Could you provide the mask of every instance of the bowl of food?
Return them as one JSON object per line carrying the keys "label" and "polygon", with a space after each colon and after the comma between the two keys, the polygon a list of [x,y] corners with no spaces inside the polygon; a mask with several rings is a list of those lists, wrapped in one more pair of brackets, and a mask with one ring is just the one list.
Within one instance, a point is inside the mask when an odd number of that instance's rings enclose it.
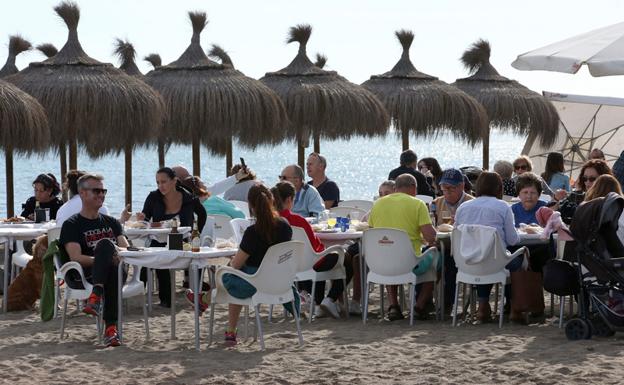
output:
{"label": "bowl of food", "polygon": [[163,227],[163,223],[159,221],[155,222],[151,222],[150,224],[150,228],[161,228]]}

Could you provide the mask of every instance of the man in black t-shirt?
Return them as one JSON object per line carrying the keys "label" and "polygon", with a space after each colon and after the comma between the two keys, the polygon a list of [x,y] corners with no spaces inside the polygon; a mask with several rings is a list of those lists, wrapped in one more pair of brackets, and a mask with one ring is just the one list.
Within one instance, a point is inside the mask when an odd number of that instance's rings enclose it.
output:
{"label": "man in black t-shirt", "polygon": [[337,207],[340,200],[340,192],[336,183],[328,178],[325,173],[327,164],[326,157],[314,152],[309,155],[306,164],[307,172],[308,176],[312,178],[312,180],[307,182],[308,184],[313,186],[316,188],[324,202],[325,208],[329,209],[333,207]]}
{"label": "man in black t-shirt", "polygon": [[400,167],[391,170],[388,177],[389,180],[395,180],[400,175],[406,173],[415,177],[417,182],[417,195],[426,195],[435,198],[435,192],[429,184],[425,175],[420,172],[416,169],[418,159],[416,153],[412,150],[409,149],[402,152],[400,156]]}
{"label": "man in black t-shirt", "polygon": [[[99,213],[100,206],[102,207],[107,190],[103,188],[102,177],[94,174],[86,174],[78,180],[78,188],[83,207],[80,212],[72,216],[63,223],[60,238],[60,245],[64,247],[71,260],[80,263],[87,279],[93,284],[93,290],[83,311],[88,314],[99,316],[103,311],[103,318],[106,324],[105,333],[105,346],[120,346],[116,325],[117,317],[118,283],[117,266],[120,261],[117,252],[117,247],[127,247],[128,243],[122,232],[122,227],[117,219]],[[71,279],[68,284],[72,284]]]}

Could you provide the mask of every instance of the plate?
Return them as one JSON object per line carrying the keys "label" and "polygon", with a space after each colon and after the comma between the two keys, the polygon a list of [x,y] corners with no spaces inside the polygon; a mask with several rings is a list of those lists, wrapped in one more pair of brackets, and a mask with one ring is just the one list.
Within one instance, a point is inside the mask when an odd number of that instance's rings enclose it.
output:
{"label": "plate", "polygon": [[339,231],[340,230],[333,228],[335,229],[324,229],[318,230],[315,232],[320,233],[335,233]]}

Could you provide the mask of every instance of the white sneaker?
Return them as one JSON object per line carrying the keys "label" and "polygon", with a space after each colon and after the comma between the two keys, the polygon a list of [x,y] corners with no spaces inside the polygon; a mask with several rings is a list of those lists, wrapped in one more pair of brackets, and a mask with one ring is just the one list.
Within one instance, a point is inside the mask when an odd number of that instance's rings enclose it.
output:
{"label": "white sneaker", "polygon": [[332,316],[333,318],[338,319],[340,318],[340,313],[337,304],[332,300],[328,297],[325,297],[321,303],[320,307]]}
{"label": "white sneaker", "polygon": [[361,315],[362,313],[361,307],[360,303],[352,300],[352,301],[349,302],[349,314],[356,315]]}
{"label": "white sneaker", "polygon": [[315,305],[314,308],[314,318],[321,318],[326,317],[326,314],[323,308],[319,305]]}

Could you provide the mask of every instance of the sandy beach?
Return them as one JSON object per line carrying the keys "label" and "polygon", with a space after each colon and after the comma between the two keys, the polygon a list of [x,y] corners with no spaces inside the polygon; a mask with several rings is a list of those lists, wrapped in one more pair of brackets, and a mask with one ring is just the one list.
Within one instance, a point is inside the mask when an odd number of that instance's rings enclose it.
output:
{"label": "sandy beach", "polygon": [[[221,342],[226,313],[224,305],[217,307],[216,343],[207,347],[207,313],[202,320],[202,343],[200,352],[193,350],[193,321],[191,309],[178,292],[177,340],[170,340],[169,310],[155,306],[150,322],[151,340],[145,343],[139,299],[131,299],[125,325],[125,345],[115,348],[103,348],[97,344],[94,320],[82,314],[71,316],[68,321],[66,340],[59,342],[60,318],[42,324],[36,312],[18,312],[0,315],[0,383],[15,384],[41,383],[46,384],[76,383],[93,384],[193,384],[288,383],[303,384],[436,383],[585,384],[589,383],[620,384],[624,373],[624,336],[617,334],[613,337],[569,343],[553,317],[543,324],[524,326],[506,323],[500,331],[496,324],[452,326],[450,321],[418,321],[410,328],[408,320],[392,322],[378,320],[378,302],[374,300],[369,322],[365,327],[357,316],[344,321],[320,317],[311,324],[303,323],[304,347],[298,348],[294,320],[285,321],[276,309],[273,323],[267,324],[265,307],[263,314],[266,350],[262,351],[250,338],[234,348],[225,347]],[[239,339],[244,331],[239,326]]]}

